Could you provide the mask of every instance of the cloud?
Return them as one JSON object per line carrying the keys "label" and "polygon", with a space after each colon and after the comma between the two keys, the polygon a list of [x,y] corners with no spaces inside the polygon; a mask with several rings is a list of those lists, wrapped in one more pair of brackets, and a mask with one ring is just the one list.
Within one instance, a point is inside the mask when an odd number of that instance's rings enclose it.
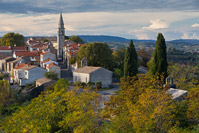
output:
{"label": "cloud", "polygon": [[7,12],[16,13],[25,13],[34,12],[39,13],[37,12],[44,13],[56,13],[62,11],[65,13],[82,12],[122,12],[153,11],[198,11],[199,5],[198,0],[160,0],[156,1],[146,0],[138,0],[140,1],[134,0],[34,0],[30,1],[24,0],[1,0],[0,3],[0,12],[3,13]]}
{"label": "cloud", "polygon": [[154,30],[159,29],[168,28],[168,25],[165,21],[158,19],[154,20],[150,20],[151,24],[151,25],[147,27],[143,27],[143,30],[147,29],[148,30]]}
{"label": "cloud", "polygon": [[[117,12],[119,13],[111,12],[88,12],[84,13],[63,13],[63,17],[66,30],[66,35],[110,35],[119,36],[127,38],[142,39],[156,39],[158,32],[162,32],[166,38],[168,40],[181,38],[183,33],[192,33],[197,32],[195,28],[190,28],[190,24],[196,24],[199,13],[197,12],[133,12],[135,13],[127,12]],[[35,35],[46,36],[52,36],[57,35],[57,26],[59,17],[59,13],[47,13],[17,14],[0,14],[0,36],[1,36],[8,32],[17,32],[22,34],[25,36]],[[188,19],[190,23],[186,25],[188,27],[176,25],[172,27],[172,23],[177,21],[182,23],[187,22]],[[150,25],[149,20],[153,20]],[[146,27],[144,30],[143,27]],[[148,28],[146,26],[149,25]],[[168,28],[162,28],[167,27]]]}
{"label": "cloud", "polygon": [[194,28],[199,28],[199,24],[196,23],[191,26]]}
{"label": "cloud", "polygon": [[199,39],[199,34],[195,33],[184,33],[182,37],[182,39]]}

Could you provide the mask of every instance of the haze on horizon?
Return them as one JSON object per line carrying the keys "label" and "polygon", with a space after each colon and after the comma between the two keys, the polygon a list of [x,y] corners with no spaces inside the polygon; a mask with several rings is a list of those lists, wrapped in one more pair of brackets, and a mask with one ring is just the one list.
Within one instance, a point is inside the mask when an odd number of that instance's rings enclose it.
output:
{"label": "haze on horizon", "polygon": [[62,11],[66,30],[66,35],[110,35],[136,39],[156,39],[157,33],[161,31],[164,35],[166,40],[183,39],[199,39],[199,0],[159,0],[155,1],[147,0],[92,0],[93,1],[87,0],[36,0],[32,1],[22,0],[0,0],[0,36],[1,36],[8,32],[17,32],[22,34],[25,36],[52,36],[57,34],[57,27],[60,11]]}

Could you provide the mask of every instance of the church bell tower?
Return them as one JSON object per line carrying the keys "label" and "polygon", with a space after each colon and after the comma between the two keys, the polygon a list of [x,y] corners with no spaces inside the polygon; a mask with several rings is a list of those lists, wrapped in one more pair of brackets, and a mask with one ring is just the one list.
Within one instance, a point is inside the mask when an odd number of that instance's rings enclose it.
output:
{"label": "church bell tower", "polygon": [[58,62],[62,62],[63,60],[63,49],[65,38],[65,31],[63,19],[62,14],[61,12],[60,15],[58,26],[58,30],[57,41],[58,45],[57,58]]}

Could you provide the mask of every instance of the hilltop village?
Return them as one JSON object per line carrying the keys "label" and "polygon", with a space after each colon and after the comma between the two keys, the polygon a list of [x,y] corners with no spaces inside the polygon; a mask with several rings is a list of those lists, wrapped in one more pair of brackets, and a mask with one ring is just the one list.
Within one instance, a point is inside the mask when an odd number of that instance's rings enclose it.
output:
{"label": "hilltop village", "polygon": [[[70,63],[70,59],[77,57],[78,51],[83,44],[79,42],[75,42],[65,39],[65,33],[64,22],[61,13],[58,24],[58,32],[57,37],[33,37],[29,38],[26,42],[26,46],[0,46],[0,54],[1,58],[0,63],[0,72],[9,74],[9,80],[8,78],[10,84],[18,85],[23,87],[28,84],[32,84],[34,83],[42,85],[43,84],[51,81],[51,79],[47,79],[44,74],[54,74],[56,78],[67,78],[71,81],[75,82],[79,81],[87,83],[89,82],[93,82],[96,84],[99,80],[103,86],[108,86],[112,84],[112,72],[101,67],[93,67],[87,66],[87,59],[83,58],[80,65],[76,62],[73,64]],[[108,75],[103,75],[103,72],[108,72]],[[43,42],[46,38],[49,42]]]}
{"label": "hilltop village", "polygon": [[[61,13],[59,18],[58,25],[57,37],[29,37],[23,45],[10,45],[9,42],[14,42],[10,36],[11,34],[20,40],[21,35],[12,33],[8,35],[7,40],[2,40],[7,46],[0,46],[0,132],[75,132],[106,132],[131,132],[178,133],[190,131],[194,131],[198,132],[199,114],[198,110],[199,100],[199,93],[198,88],[199,82],[199,65],[195,65],[197,57],[192,57],[194,53],[188,54],[173,48],[167,49],[166,42],[162,33],[158,33],[155,48],[146,50],[142,49],[136,49],[131,39],[127,46],[116,49],[111,48],[108,44],[100,42],[89,43],[85,43],[77,36],[73,36],[69,39],[65,34],[64,20]],[[180,63],[185,60],[183,55],[186,55],[186,63]]]}

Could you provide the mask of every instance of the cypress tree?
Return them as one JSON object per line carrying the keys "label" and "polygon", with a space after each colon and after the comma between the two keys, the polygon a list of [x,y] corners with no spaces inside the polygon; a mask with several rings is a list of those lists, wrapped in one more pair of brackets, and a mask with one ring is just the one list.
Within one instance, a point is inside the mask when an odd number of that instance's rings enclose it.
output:
{"label": "cypress tree", "polygon": [[137,56],[137,54],[135,48],[133,44],[133,41],[131,40],[128,48],[126,49],[124,61],[124,78],[128,77],[127,76],[131,77],[136,76],[136,75],[138,72],[138,64],[137,59],[138,61]]}
{"label": "cypress tree", "polygon": [[162,33],[158,33],[158,35],[155,48],[154,53],[153,51],[152,61],[150,65],[150,71],[152,75],[159,74],[157,75],[162,75],[164,76],[164,80],[167,76],[167,65],[168,67],[167,58],[166,46],[164,36],[163,37]]}

